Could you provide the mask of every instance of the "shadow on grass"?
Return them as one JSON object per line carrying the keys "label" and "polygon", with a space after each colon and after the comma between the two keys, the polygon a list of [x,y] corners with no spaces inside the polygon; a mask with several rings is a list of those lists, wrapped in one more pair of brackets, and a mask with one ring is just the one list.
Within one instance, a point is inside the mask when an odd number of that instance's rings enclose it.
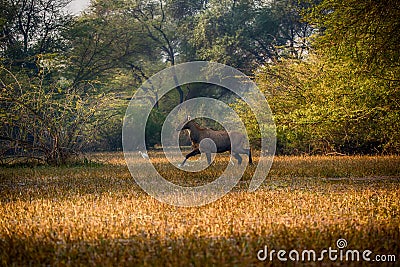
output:
{"label": "shadow on grass", "polygon": [[74,165],[76,166],[48,167],[50,166],[31,168],[2,168],[0,171],[0,200],[6,202],[19,200],[26,201],[32,201],[38,199],[62,199],[89,194],[98,195],[109,193],[128,192],[132,191],[141,192],[140,188],[138,187],[125,166],[119,166],[99,165],[89,167],[81,165]]}
{"label": "shadow on grass", "polygon": [[62,164],[56,165],[49,164],[42,161],[32,160],[16,161],[4,162],[0,162],[0,168],[7,168],[16,169],[16,170],[20,168],[37,168],[56,167],[60,168],[81,167],[99,167],[107,165],[108,164],[104,163],[86,158],[82,158],[80,159],[76,159],[70,160]]}
{"label": "shadow on grass", "polygon": [[[354,225],[332,225],[328,228],[322,230],[310,228],[289,228],[284,225],[275,225],[273,230],[265,229],[266,235],[259,236],[250,232],[246,235],[234,235],[227,237],[198,237],[194,236],[180,237],[149,235],[145,233],[141,236],[133,236],[121,239],[100,237],[94,240],[60,240],[50,234],[41,240],[33,237],[25,237],[13,236],[0,239],[0,250],[1,265],[6,266],[16,265],[21,266],[48,265],[53,266],[64,265],[79,266],[200,266],[285,266],[290,265],[357,266],[361,265],[374,266],[377,262],[367,262],[362,260],[362,251],[367,249],[373,251],[369,257],[373,260],[376,255],[395,255],[398,263],[400,247],[400,235],[395,225],[383,227],[377,226],[371,226],[367,228],[360,228]],[[315,250],[317,260],[321,255],[322,250],[331,248],[337,250],[336,241],[340,238],[347,239],[348,245],[342,250],[358,250],[360,254],[360,260],[353,259],[330,261],[328,254],[324,254],[323,261],[315,262],[313,258],[306,255],[305,261],[301,261],[302,250]],[[277,257],[277,251],[282,249],[287,251],[296,250],[300,253],[300,261],[281,262]],[[272,261],[268,258],[264,261],[257,260],[257,252],[265,247],[266,245],[269,253],[275,249]],[[395,266],[394,261],[382,265]],[[288,259],[288,253],[284,256]],[[338,252],[334,255],[340,256]]]}

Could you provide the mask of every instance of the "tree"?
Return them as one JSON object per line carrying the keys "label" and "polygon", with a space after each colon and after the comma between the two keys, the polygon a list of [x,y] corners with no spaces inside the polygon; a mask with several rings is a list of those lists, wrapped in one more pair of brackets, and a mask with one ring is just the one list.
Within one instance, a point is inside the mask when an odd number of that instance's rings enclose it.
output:
{"label": "tree", "polygon": [[81,94],[79,89],[70,86],[68,82],[61,79],[54,80],[49,83],[46,79],[49,70],[46,66],[46,62],[42,58],[39,74],[33,77],[22,73],[15,74],[3,67],[0,68],[1,76],[0,84],[1,88],[0,95],[0,157],[4,162],[8,157],[12,158],[21,157],[57,165],[66,163],[71,157],[80,153],[96,138],[101,126],[114,113],[108,109],[110,101],[109,97],[102,95],[93,95]]}
{"label": "tree", "polygon": [[358,115],[358,120],[373,119],[365,128],[366,132],[375,133],[377,137],[371,139],[368,134],[362,140],[375,140],[374,150],[389,153],[398,151],[400,142],[398,132],[400,108],[399,102],[400,74],[400,67],[399,63],[400,57],[400,23],[398,19],[400,12],[397,1],[388,0],[384,1],[350,1],[333,0],[325,1],[315,7],[309,18],[314,23],[321,29],[321,34],[316,40],[316,48],[324,54],[330,62],[347,66],[338,72],[335,80],[339,81],[347,76],[347,84],[354,84],[355,90],[352,94],[356,93],[360,98],[354,103],[363,106]]}
{"label": "tree", "polygon": [[[113,76],[117,73],[125,72],[127,69],[131,71],[132,79],[138,85],[145,81],[153,74],[169,65],[175,65],[176,63],[178,41],[174,29],[176,25],[172,19],[167,14],[167,8],[163,1],[124,1],[118,2],[106,0],[93,2],[89,11],[76,22],[68,33],[68,38],[74,48],[71,52],[72,68],[71,73],[74,73],[76,83],[82,80],[95,79],[104,80]],[[149,96],[158,107],[158,97],[157,92],[153,86],[149,91]],[[184,93],[181,87],[177,85],[180,101],[183,101]]]}
{"label": "tree", "polygon": [[28,68],[35,69],[36,65],[37,55],[62,51],[64,47],[64,41],[61,36],[61,31],[67,26],[72,17],[66,14],[65,9],[70,0],[44,0],[40,1],[32,0],[2,1],[1,3],[2,8],[1,15],[1,55],[4,60],[4,64],[11,66],[21,66]]}
{"label": "tree", "polygon": [[395,153],[400,152],[400,121],[398,48],[399,35],[393,31],[398,27],[398,9],[383,8],[391,2],[374,2],[338,1],[325,1],[315,7],[309,17],[319,30],[318,34],[313,37],[314,48],[305,60],[290,59],[267,65],[259,73],[257,79],[268,98],[277,123],[278,149],[281,153],[325,153],[334,152],[350,154]]}
{"label": "tree", "polygon": [[[128,6],[125,8],[130,15],[137,20],[144,29],[147,35],[161,51],[161,55],[164,61],[170,63],[173,67],[177,62],[176,58],[178,53],[179,40],[175,34],[177,25],[167,13],[167,8],[162,0],[157,1],[152,1],[148,2],[144,1],[137,1],[136,6]],[[179,94],[179,102],[182,103],[184,99],[184,92],[177,79],[176,75],[174,75],[174,80],[176,85],[176,89]]]}
{"label": "tree", "polygon": [[277,0],[265,3],[264,1],[234,0],[230,1],[210,1],[206,9],[200,11],[194,16],[191,25],[191,33],[188,43],[197,51],[196,55],[199,59],[216,61],[230,65],[239,69],[248,74],[252,74],[258,67],[272,61],[276,61],[283,57],[303,57],[306,52],[307,46],[306,38],[311,34],[312,29],[307,22],[301,21],[300,12],[307,4],[300,4],[296,1],[286,0]]}
{"label": "tree", "polygon": [[51,164],[62,164],[66,162],[73,156],[81,152],[99,139],[98,135],[104,128],[104,123],[115,116],[115,100],[111,102],[112,96],[103,92],[99,92],[98,83],[82,79],[77,83],[70,79],[73,75],[70,66],[73,58],[70,52],[75,49],[65,33],[66,29],[70,27],[72,22],[72,17],[63,10],[69,1],[47,0],[40,1],[32,0],[21,0],[19,1],[2,1],[1,22],[1,55],[2,59],[0,67],[0,160],[17,157],[32,158]]}
{"label": "tree", "polygon": [[307,17],[311,22],[317,25],[321,30],[321,35],[317,38],[316,47],[326,53],[338,58],[344,58],[350,60],[359,68],[373,76],[399,81],[400,31],[400,24],[399,20],[400,12],[397,1],[392,0],[376,1],[364,1],[324,0],[321,4],[314,7],[312,13]]}

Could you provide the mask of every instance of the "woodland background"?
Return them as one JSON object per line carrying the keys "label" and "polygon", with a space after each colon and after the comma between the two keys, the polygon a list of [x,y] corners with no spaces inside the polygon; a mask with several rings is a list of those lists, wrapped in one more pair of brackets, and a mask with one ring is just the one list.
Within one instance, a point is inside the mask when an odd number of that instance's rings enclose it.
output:
{"label": "woodland background", "polygon": [[[184,62],[199,60],[213,61],[235,67],[253,79],[266,96],[275,118],[277,129],[277,154],[398,154],[400,150],[400,64],[400,8],[397,1],[315,0],[222,0],[118,0],[93,0],[87,10],[77,15],[68,14],[66,7],[70,1],[62,0],[1,0],[0,16],[0,157],[3,163],[14,157],[28,158],[51,164],[63,164],[75,155],[89,151],[110,151],[121,150],[121,132],[124,113],[130,98],[143,81],[164,68]],[[230,104],[244,120],[252,143],[256,145],[260,136],[254,118],[245,105],[222,88],[201,84],[179,86],[162,98],[158,99],[157,90],[149,91],[147,100],[156,105],[147,123],[146,142],[149,148],[160,143],[160,130],[165,117],[174,106],[187,99],[204,96],[220,99]]]}

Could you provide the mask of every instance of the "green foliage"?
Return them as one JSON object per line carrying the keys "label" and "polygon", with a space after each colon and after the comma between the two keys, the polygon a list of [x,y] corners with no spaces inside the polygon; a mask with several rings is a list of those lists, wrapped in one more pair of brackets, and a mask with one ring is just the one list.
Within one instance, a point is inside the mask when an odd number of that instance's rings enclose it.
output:
{"label": "green foliage", "polygon": [[[105,0],[92,1],[89,9],[75,18],[67,14],[64,8],[68,1],[45,0],[41,1],[2,1],[0,15],[0,52],[2,67],[1,120],[4,124],[2,153],[8,153],[11,143],[16,146],[13,153],[20,151],[21,141],[17,145],[16,140],[26,140],[25,146],[42,158],[48,149],[40,148],[50,145],[60,129],[75,129],[91,143],[90,147],[104,150],[120,148],[122,117],[129,98],[139,86],[153,74],[166,67],[182,62],[196,60],[209,60],[227,64],[255,77],[268,99],[275,116],[278,138],[278,152],[283,153],[398,153],[400,149],[399,76],[400,31],[399,12],[396,1],[292,0],[230,0],[226,1],[188,0],[123,0],[119,1]],[[223,88],[200,84],[191,84],[175,88],[176,92],[159,99],[156,85],[148,87],[145,98],[156,106],[147,126],[147,145],[159,144],[159,131],[165,116],[176,104],[186,99],[202,96],[231,101],[235,99]],[[232,105],[244,120],[252,143],[256,145],[261,136],[256,120],[244,103],[237,102]],[[78,151],[84,149],[80,141],[68,141],[76,146],[58,150]],[[43,144],[32,147],[32,138]],[[82,139],[70,133],[67,138]],[[99,101],[101,95],[113,96]],[[85,127],[77,125],[82,120],[86,122]],[[36,117],[32,126],[27,122]],[[101,106],[105,112],[99,112]]]}
{"label": "green foliage", "polygon": [[48,77],[49,68],[44,67],[40,69],[38,76],[28,76],[23,73],[13,74],[2,66],[1,70],[0,113],[0,147],[1,159],[20,157],[37,160],[51,164],[64,164],[73,156],[84,150],[90,143],[94,141],[102,124],[110,114],[106,107],[111,99],[103,94],[87,94],[81,92],[88,91],[81,87],[92,86],[88,84],[82,84],[78,87],[71,87],[68,82],[58,79],[54,80]]}
{"label": "green foliage", "polygon": [[282,153],[326,153],[330,152],[351,153],[391,153],[398,152],[400,148],[399,123],[399,112],[400,108],[396,91],[389,88],[392,82],[367,75],[363,72],[359,71],[349,61],[332,62],[323,57],[311,56],[307,61],[285,60],[276,65],[266,67],[258,76],[258,81],[265,92],[275,116],[278,138],[278,151]]}
{"label": "green foliage", "polygon": [[4,63],[8,66],[17,66],[36,71],[36,56],[41,54],[58,52],[64,50],[65,41],[59,33],[68,26],[72,16],[65,13],[65,8],[69,1],[65,0],[22,1],[5,1],[1,1],[0,22],[1,27],[0,30],[1,35],[0,42],[0,54]]}
{"label": "green foliage", "polygon": [[146,130],[145,136],[146,140],[146,145],[150,147],[152,147],[157,144],[161,144],[161,131],[163,123],[166,117],[164,113],[157,109],[153,109],[150,113],[149,118],[148,118],[145,130]]}
{"label": "green foliage", "polygon": [[275,61],[282,57],[293,57],[302,58],[306,52],[308,44],[305,39],[310,35],[312,29],[308,24],[300,19],[300,11],[305,5],[297,1],[285,0],[278,0],[267,3],[260,1],[244,1],[210,1],[208,7],[194,16],[189,26],[193,30],[187,44],[196,50],[195,56],[201,59],[216,61],[238,68],[247,73],[251,73],[261,65],[271,61]]}
{"label": "green foliage", "polygon": [[399,74],[400,38],[400,27],[398,1],[393,0],[375,1],[337,0],[325,0],[321,4],[314,7],[308,18],[320,28],[323,34],[317,38],[316,47],[325,53],[340,58],[345,58],[354,62],[355,66],[368,73],[372,76],[398,81]]}
{"label": "green foliage", "polygon": [[248,106],[245,102],[241,100],[237,100],[237,101],[233,103],[230,105],[235,111],[238,115],[242,122],[244,122],[249,140],[250,144],[254,147],[258,147],[260,145],[259,141],[261,137],[261,133],[256,118]]}
{"label": "green foliage", "polygon": [[[277,126],[278,153],[327,153],[331,152],[346,153],[400,153],[400,130],[399,79],[399,51],[400,35],[394,29],[398,28],[398,9],[386,8],[394,3],[390,1],[376,2],[363,2],[334,0],[336,1],[324,1],[308,12],[307,18],[319,29],[319,33],[312,37],[314,48],[305,60],[282,59],[272,64],[265,65],[258,73],[256,79],[265,94],[274,113]],[[246,121],[251,124],[252,118],[247,114]]]}
{"label": "green foliage", "polygon": [[[69,29],[64,33],[73,48],[68,53],[71,63],[69,68],[75,82],[97,79],[107,82],[120,72],[128,69],[131,73],[132,80],[141,81],[148,78],[154,71],[153,67],[160,67],[154,62],[158,59],[156,55],[161,53],[160,49],[155,47],[155,41],[150,38],[138,19],[133,15],[134,11],[138,7],[133,2],[128,8],[127,3],[103,0],[94,2],[90,11],[82,16],[76,19]],[[153,62],[153,66],[149,66],[149,62]]]}

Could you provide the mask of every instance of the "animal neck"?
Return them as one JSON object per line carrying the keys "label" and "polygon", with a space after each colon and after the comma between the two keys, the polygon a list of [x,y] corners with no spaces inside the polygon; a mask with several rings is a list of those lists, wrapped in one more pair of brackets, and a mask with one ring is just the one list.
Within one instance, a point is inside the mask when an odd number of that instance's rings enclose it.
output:
{"label": "animal neck", "polygon": [[200,131],[204,129],[194,121],[192,121],[188,123],[190,139],[191,137],[192,141],[196,142],[196,143],[200,141]]}

